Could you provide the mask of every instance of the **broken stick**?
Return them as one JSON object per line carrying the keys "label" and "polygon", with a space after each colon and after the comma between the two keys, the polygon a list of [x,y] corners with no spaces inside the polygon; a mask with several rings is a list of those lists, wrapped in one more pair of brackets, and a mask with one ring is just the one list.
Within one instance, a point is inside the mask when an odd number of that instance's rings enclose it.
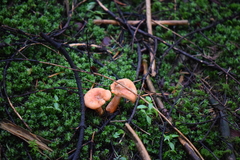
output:
{"label": "broken stick", "polygon": [[125,123],[125,126],[131,135],[131,136],[133,139],[139,152],[140,152],[140,154],[143,160],[151,160],[151,159],[146,149],[141,140],[136,133],[128,123]]}
{"label": "broken stick", "polygon": [[[158,25],[158,23],[165,25],[187,25],[189,24],[188,20],[155,20],[150,23],[153,25]],[[115,20],[104,19],[98,20],[100,19],[97,19],[92,22],[97,25],[105,24],[120,25],[120,23],[119,22]],[[130,20],[126,22],[131,25],[136,25],[140,23],[142,21],[138,20]]]}
{"label": "broken stick", "polygon": [[25,129],[15,124],[8,120],[4,120],[0,122],[0,128],[7,131],[12,134],[20,138],[28,143],[31,141],[35,141],[38,147],[39,148],[43,150],[52,151],[54,151],[45,144],[48,144],[52,142],[48,140],[43,138],[43,137],[36,135]]}

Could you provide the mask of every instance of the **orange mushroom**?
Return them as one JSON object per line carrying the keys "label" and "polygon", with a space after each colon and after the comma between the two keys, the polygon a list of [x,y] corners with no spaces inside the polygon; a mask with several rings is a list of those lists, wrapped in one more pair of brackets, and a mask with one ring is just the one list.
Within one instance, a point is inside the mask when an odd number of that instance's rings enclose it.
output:
{"label": "orange mushroom", "polygon": [[108,90],[106,90],[102,88],[94,88],[92,89],[91,89],[85,94],[84,98],[85,106],[91,109],[95,110],[100,114],[98,115],[102,115],[103,113],[102,105],[105,104],[106,101],[110,100],[111,96],[111,92]]}
{"label": "orange mushroom", "polygon": [[[111,91],[114,95],[115,94],[113,98],[109,104],[107,105],[106,110],[107,111],[110,113],[112,113],[116,111],[118,105],[119,105],[121,97],[125,98],[129,100],[133,103],[136,101],[137,97],[137,90],[134,84],[131,80],[124,78],[126,79],[120,79],[115,82],[111,84]],[[126,86],[128,88],[125,88]],[[124,85],[125,87],[123,87]]]}

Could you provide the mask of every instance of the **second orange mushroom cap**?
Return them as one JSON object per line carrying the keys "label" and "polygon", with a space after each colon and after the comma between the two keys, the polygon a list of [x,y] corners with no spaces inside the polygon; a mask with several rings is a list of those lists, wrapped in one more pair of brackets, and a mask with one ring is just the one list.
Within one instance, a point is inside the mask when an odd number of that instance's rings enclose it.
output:
{"label": "second orange mushroom cap", "polygon": [[133,103],[136,101],[137,97],[137,90],[133,82],[130,80],[126,78],[122,79],[120,79],[115,82],[111,84],[111,91],[114,95],[115,94],[114,98],[113,98],[106,108],[106,112],[107,111],[110,113],[112,113],[116,111],[118,105],[119,105],[121,97],[125,98],[129,100]]}

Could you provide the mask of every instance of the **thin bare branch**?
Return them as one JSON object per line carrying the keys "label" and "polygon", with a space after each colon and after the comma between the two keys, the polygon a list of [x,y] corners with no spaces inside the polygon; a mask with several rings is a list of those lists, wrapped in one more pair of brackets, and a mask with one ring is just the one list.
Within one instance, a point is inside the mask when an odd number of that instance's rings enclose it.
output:
{"label": "thin bare branch", "polygon": [[127,129],[131,134],[131,136],[133,139],[139,152],[140,152],[140,154],[143,160],[151,160],[151,159],[144,145],[141,140],[136,133],[128,123],[125,123],[125,125]]}
{"label": "thin bare branch", "polygon": [[[178,25],[187,25],[189,24],[188,20],[155,20],[151,22],[151,25],[155,25],[153,26],[161,24],[164,25],[169,25],[173,26]],[[117,25],[121,25],[118,21],[114,20],[104,19],[97,19],[93,20],[93,23],[97,25],[106,24],[106,25],[108,24]],[[130,20],[126,22],[130,25],[137,25],[143,21],[140,20]]]}

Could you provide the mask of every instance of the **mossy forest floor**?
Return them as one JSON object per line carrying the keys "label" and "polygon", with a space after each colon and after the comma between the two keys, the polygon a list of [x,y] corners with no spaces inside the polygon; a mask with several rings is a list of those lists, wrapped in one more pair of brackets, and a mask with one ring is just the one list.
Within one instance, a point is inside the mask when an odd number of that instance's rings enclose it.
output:
{"label": "mossy forest floor", "polygon": [[[145,1],[136,0],[128,1],[124,0],[102,1],[85,0],[81,1],[71,0],[44,1],[38,0],[1,0],[0,5],[0,107],[0,159],[7,160],[33,159],[38,160],[42,159],[121,160],[139,160],[148,155],[154,160],[213,159],[240,159],[240,25],[240,3],[236,0],[225,1],[221,0],[152,0],[150,10],[147,9]],[[138,91],[138,98],[136,102],[132,103],[122,98],[117,110],[114,114],[105,113],[101,117],[95,111],[85,108],[83,98],[86,92],[92,88],[98,87],[110,90],[110,86],[116,79],[128,78],[133,81]],[[133,132],[137,134],[148,152],[144,155],[136,142]],[[114,20],[116,24],[102,23],[102,19],[109,20]],[[147,10],[151,12],[152,22],[146,15]],[[154,22],[164,20],[172,24],[163,24]],[[129,20],[139,21],[135,24],[128,24]],[[133,133],[127,128],[128,124],[132,127]],[[104,110],[109,101],[103,106]],[[172,20],[178,21],[174,25]]]}

